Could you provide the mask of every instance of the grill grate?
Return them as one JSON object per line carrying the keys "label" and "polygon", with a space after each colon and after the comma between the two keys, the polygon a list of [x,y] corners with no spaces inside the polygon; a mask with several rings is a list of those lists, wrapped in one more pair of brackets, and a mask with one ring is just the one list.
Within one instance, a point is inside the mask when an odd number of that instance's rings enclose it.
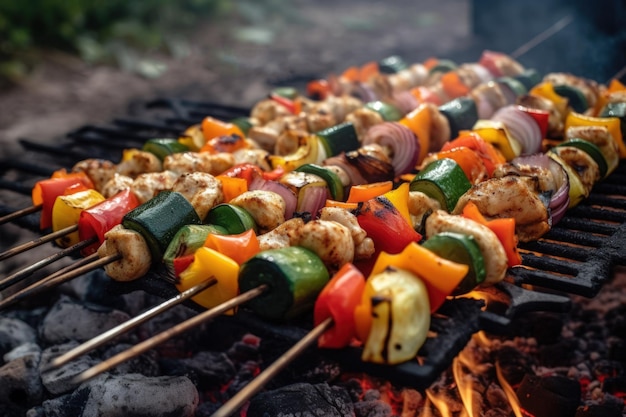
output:
{"label": "grill grate", "polygon": [[[568,311],[570,299],[557,293],[562,292],[593,297],[611,276],[614,265],[626,265],[626,256],[621,249],[626,246],[626,196],[626,167],[622,163],[615,173],[594,188],[592,195],[579,206],[569,211],[564,219],[539,241],[521,244],[523,265],[510,270],[508,281],[497,285],[494,290],[502,301],[504,312],[483,311],[483,301],[462,298],[447,301],[433,318],[431,329],[436,336],[431,336],[420,351],[419,360],[395,366],[382,366],[361,362],[359,350],[354,348],[324,353],[339,360],[344,367],[382,376],[397,383],[423,388],[429,386],[450,363],[476,331],[506,332],[513,317],[521,312],[537,310]],[[24,152],[19,158],[0,161],[0,189],[24,198],[11,198],[12,204],[0,204],[0,217],[30,204],[30,191],[35,181],[48,176],[56,169],[69,168],[78,160],[97,157],[118,162],[123,148],[139,146],[147,139],[157,137],[176,137],[182,130],[209,115],[227,120],[249,114],[249,109],[212,103],[165,99],[157,99],[146,104],[147,117],[116,119],[106,126],[85,126],[71,132],[57,144],[44,144],[29,140],[20,140]],[[219,320],[239,320],[253,331],[276,336],[295,342],[307,331],[312,321],[309,316],[296,323],[276,324],[265,322],[244,312],[236,316]],[[108,292],[119,293],[142,290],[167,298],[178,294],[174,287],[163,279],[158,270],[139,280],[122,284],[108,280]],[[21,217],[15,224],[38,233],[38,214]],[[190,307],[198,309],[197,305],[189,303]],[[533,286],[532,291],[522,287]]]}

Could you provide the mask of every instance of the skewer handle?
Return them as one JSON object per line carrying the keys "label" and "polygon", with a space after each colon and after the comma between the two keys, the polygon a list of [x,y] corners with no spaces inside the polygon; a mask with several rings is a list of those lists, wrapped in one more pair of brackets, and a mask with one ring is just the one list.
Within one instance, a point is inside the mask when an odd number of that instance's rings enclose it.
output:
{"label": "skewer handle", "polygon": [[66,228],[60,230],[56,232],[53,232],[33,240],[24,243],[15,247],[4,252],[0,253],[0,261],[2,261],[18,254],[24,252],[28,250],[69,234],[78,230],[78,225],[73,225]]}
{"label": "skewer handle", "polygon": [[232,415],[247,401],[255,394],[262,389],[265,384],[280,372],[291,362],[318,339],[324,332],[331,328],[334,324],[333,320],[329,317],[317,326],[306,335],[297,343],[234,396],[210,417],[228,417]]}
{"label": "skewer handle", "polygon": [[155,316],[196,295],[197,294],[214,285],[218,282],[216,278],[211,278],[175,296],[131,319],[91,339],[58,357],[51,361],[48,367],[41,371],[46,371],[60,367],[74,359],[84,354],[101,346],[124,333],[129,331],[144,323]]}
{"label": "skewer handle", "polygon": [[7,215],[0,217],[0,225],[7,223],[16,219],[23,216],[34,213],[42,209],[43,205],[39,204],[40,205],[35,205],[21,209]]}
{"label": "skewer handle", "polygon": [[268,286],[264,284],[239,295],[211,309],[205,311],[197,315],[138,344],[128,349],[117,354],[77,375],[72,381],[73,384],[78,385],[110,369],[151,349],[158,345],[203,323],[236,307],[257,297],[267,290]]}

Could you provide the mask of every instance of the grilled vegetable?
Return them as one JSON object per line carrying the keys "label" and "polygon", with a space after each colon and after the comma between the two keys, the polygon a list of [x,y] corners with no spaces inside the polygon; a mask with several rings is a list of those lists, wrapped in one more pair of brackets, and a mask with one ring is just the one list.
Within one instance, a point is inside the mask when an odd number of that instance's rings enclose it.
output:
{"label": "grilled vegetable", "polygon": [[325,181],[332,200],[340,201],[344,201],[344,187],[340,178],[334,171],[326,167],[314,164],[306,164],[297,168],[295,171],[313,174],[321,178]]}
{"label": "grilled vegetable", "polygon": [[461,167],[453,159],[444,158],[432,162],[417,174],[410,182],[410,191],[419,191],[438,201],[441,207],[448,211],[452,211],[456,205],[459,198],[471,188],[471,184]]}
{"label": "grilled vegetable", "polygon": [[457,98],[439,107],[439,111],[447,118],[450,125],[451,134],[451,138],[457,138],[459,131],[471,129],[478,120],[478,115],[476,105],[474,100],[467,97]]}
{"label": "grilled vegetable", "polygon": [[359,148],[359,143],[356,131],[353,124],[348,122],[345,122],[329,128],[316,132],[315,135],[319,140],[325,151],[325,155],[329,157],[337,155],[343,152],[347,152]]}
{"label": "grilled vegetable", "polygon": [[169,191],[162,191],[155,197],[128,213],[122,220],[122,224],[125,228],[139,232],[146,241],[154,260],[161,260],[170,242],[182,226],[202,223],[193,207],[180,193]]}
{"label": "grilled vegetable", "polygon": [[354,311],[361,300],[363,290],[365,286],[365,277],[353,264],[349,263],[343,266],[332,278],[319,295],[315,303],[314,312],[314,322],[316,326],[330,316],[333,320],[334,326],[318,338],[318,346],[324,348],[342,348],[348,345],[356,335]]}
{"label": "grilled vegetable", "polygon": [[311,251],[301,247],[292,246],[284,248],[262,251],[241,265],[239,280],[240,291],[244,292],[264,284],[268,285],[269,289],[246,305],[261,317],[274,320],[287,319],[311,309],[314,305],[317,296],[328,282],[329,278],[328,271],[318,256]]}
{"label": "grilled vegetable", "polygon": [[204,246],[215,250],[229,257],[239,264],[241,264],[259,252],[259,243],[256,234],[252,228],[242,233],[238,234],[209,233],[204,243]]}
{"label": "grilled vegetable", "polygon": [[176,139],[166,138],[158,138],[154,139],[150,139],[146,141],[142,148],[143,150],[151,153],[158,157],[162,162],[165,158],[165,157],[174,153],[186,152],[190,150],[188,147]]}
{"label": "grilled vegetable", "polygon": [[244,209],[233,204],[227,203],[222,203],[212,208],[208,213],[204,221],[204,223],[224,228],[228,234],[237,234],[245,232],[246,230],[253,229],[256,231],[257,227],[253,217]]}
{"label": "grilled vegetable", "polygon": [[[52,210],[52,231],[58,231],[64,229],[70,226],[77,225],[81,214],[84,210],[94,206],[106,200],[102,195],[93,189],[89,189],[68,195],[57,197]],[[77,244],[80,240],[78,231],[66,235],[54,241],[61,247],[68,247],[72,245]]]}
{"label": "grilled vegetable", "polygon": [[369,277],[363,295],[364,303],[371,303],[372,324],[362,354],[362,361],[387,364],[397,364],[415,358],[419,349],[426,339],[430,324],[430,307],[426,287],[420,279],[409,271],[388,267],[383,271]]}
{"label": "grilled vegetable", "polygon": [[163,256],[163,262],[171,268],[173,268],[174,259],[194,254],[197,249],[203,246],[209,234],[227,234],[227,230],[221,226],[213,225],[202,225],[193,224],[189,225],[185,225],[178,230],[167,247]]}

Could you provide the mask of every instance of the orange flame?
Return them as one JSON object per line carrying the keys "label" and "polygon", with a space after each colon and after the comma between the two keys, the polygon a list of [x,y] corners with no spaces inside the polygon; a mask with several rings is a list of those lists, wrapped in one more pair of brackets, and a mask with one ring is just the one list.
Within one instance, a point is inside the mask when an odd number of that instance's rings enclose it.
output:
{"label": "orange flame", "polygon": [[511,407],[516,417],[523,417],[520,407],[518,398],[516,394],[511,386],[505,378],[502,372],[499,362],[496,362],[496,372],[497,378],[509,401]]}

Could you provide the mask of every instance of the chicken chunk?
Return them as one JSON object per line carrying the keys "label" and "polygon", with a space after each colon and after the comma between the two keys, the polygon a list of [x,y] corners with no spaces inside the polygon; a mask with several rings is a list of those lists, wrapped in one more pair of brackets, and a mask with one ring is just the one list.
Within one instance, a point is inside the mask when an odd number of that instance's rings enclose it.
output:
{"label": "chicken chunk", "polygon": [[414,229],[420,230],[424,227],[423,222],[425,215],[441,209],[440,205],[437,200],[431,198],[425,194],[419,191],[410,191],[409,194],[408,207],[411,220]]}
{"label": "chicken chunk", "polygon": [[262,234],[258,236],[260,250],[277,249],[291,246],[297,239],[300,231],[303,227],[305,223],[301,218],[291,218],[269,232]]}
{"label": "chicken chunk", "polygon": [[177,173],[170,171],[162,171],[164,172],[140,174],[134,181],[131,188],[141,204],[142,204],[154,197],[161,191],[166,190],[170,190],[179,176]]}
{"label": "chicken chunk", "polygon": [[112,178],[113,178],[116,172],[116,166],[111,161],[100,159],[86,159],[75,164],[72,169],[72,172],[83,172],[90,178],[94,185],[95,189],[99,191],[103,189],[104,185]]}
{"label": "chicken chunk", "polygon": [[182,152],[180,153],[174,153],[165,157],[163,164],[163,169],[175,172],[180,175],[185,173],[198,172],[208,173],[214,175],[218,175],[235,165],[234,157],[231,153],[223,152],[213,154],[206,152]]}
{"label": "chicken chunk", "polygon": [[566,162],[579,177],[585,190],[585,195],[588,195],[595,184],[600,178],[600,173],[598,165],[589,154],[578,148],[570,146],[560,146],[553,149],[560,157],[564,161]]}
{"label": "chicken chunk", "polygon": [[133,182],[133,178],[123,175],[117,173],[102,187],[101,193],[105,198],[109,198],[113,196],[119,192],[132,187]]}
{"label": "chicken chunk", "polygon": [[109,230],[105,235],[105,240],[99,248],[97,253],[100,258],[117,254],[121,255],[121,259],[107,264],[104,267],[105,272],[108,276],[117,281],[132,281],[145,275],[150,269],[152,262],[151,254],[147,244],[143,237],[138,232],[124,228],[122,225],[118,225]]}
{"label": "chicken chunk", "polygon": [[334,207],[326,207],[321,209],[319,220],[334,221],[348,228],[351,234],[354,244],[354,259],[366,259],[370,257],[374,254],[375,249],[373,240],[367,236],[367,233],[361,228],[355,215],[345,209]]}
{"label": "chicken chunk", "polygon": [[134,178],[143,173],[158,172],[162,170],[162,162],[152,153],[136,149],[128,150],[130,157],[117,164],[116,173]]}
{"label": "chicken chunk", "polygon": [[608,173],[613,172],[617,167],[619,163],[619,148],[615,139],[605,126],[596,126],[591,125],[587,126],[570,126],[565,133],[565,140],[576,138],[585,140],[595,144],[601,151],[607,162],[608,168]]}
{"label": "chicken chunk", "polygon": [[516,232],[520,241],[525,242],[538,239],[550,230],[550,217],[546,203],[540,198],[539,191],[538,178],[513,176],[507,176],[500,178],[493,178],[474,186],[460,198],[452,214],[460,214],[466,204],[471,201],[475,204],[483,215],[489,218],[514,218],[516,223]]}
{"label": "chicken chunk", "polygon": [[361,108],[352,112],[346,116],[346,122],[351,122],[355,129],[360,142],[362,141],[370,127],[374,125],[382,123],[384,120],[381,115],[377,112],[371,109],[365,108]]}
{"label": "chicken chunk", "polygon": [[494,284],[503,280],[505,276],[507,268],[507,256],[497,236],[488,228],[474,221],[461,216],[449,214],[442,210],[437,210],[426,219],[426,236],[429,238],[443,232],[453,232],[460,233],[474,237],[484,257],[486,273],[486,277],[483,284]]}
{"label": "chicken chunk", "polygon": [[268,158],[269,152],[265,150],[261,149],[240,149],[232,153],[234,160],[235,165],[247,163],[250,163],[260,167],[263,171],[270,171],[271,167],[268,162]]}
{"label": "chicken chunk", "polygon": [[210,174],[201,172],[194,172],[181,175],[172,186],[172,190],[181,193],[191,204],[194,208],[200,219],[204,219],[210,209],[224,201],[224,195],[222,189],[222,183]]}
{"label": "chicken chunk", "polygon": [[316,220],[312,220],[302,227],[294,245],[304,247],[316,253],[327,267],[331,271],[336,271],[345,264],[354,260],[354,242],[350,231],[346,226],[334,221]]}
{"label": "chicken chunk", "polygon": [[286,204],[282,196],[275,192],[262,190],[251,190],[243,193],[231,200],[230,203],[245,209],[254,219],[259,229],[259,233],[266,233],[274,229],[285,222],[285,212]]}

